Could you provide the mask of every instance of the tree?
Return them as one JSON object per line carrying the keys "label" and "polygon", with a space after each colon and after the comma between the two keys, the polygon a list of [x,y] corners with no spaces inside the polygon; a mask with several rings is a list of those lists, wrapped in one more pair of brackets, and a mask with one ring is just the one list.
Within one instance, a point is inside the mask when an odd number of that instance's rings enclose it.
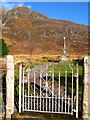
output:
{"label": "tree", "polygon": [[3,38],[0,38],[0,57],[3,57],[9,53],[9,51],[8,47],[5,42]]}

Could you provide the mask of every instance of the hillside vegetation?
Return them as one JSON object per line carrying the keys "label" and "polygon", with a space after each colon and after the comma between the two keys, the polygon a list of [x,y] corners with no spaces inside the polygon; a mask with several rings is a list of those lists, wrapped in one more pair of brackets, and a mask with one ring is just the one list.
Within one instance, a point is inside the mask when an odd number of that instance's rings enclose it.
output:
{"label": "hillside vegetation", "polygon": [[0,19],[0,20],[2,23],[1,30],[2,28],[2,35],[5,39],[6,37],[6,44],[8,39],[10,44],[10,42],[16,43],[10,49],[9,55],[10,54],[48,54],[46,53],[54,55],[56,54],[60,55],[62,54],[63,44],[63,39],[64,35],[66,37],[67,49],[67,55],[70,56],[70,55],[75,56],[77,55],[81,57],[87,54],[88,50],[88,26],[75,23],[70,21],[64,20],[59,20],[51,19],[46,16],[43,14],[35,12],[28,8],[23,6],[24,7],[17,7],[9,11],[3,10],[2,15],[2,19]]}

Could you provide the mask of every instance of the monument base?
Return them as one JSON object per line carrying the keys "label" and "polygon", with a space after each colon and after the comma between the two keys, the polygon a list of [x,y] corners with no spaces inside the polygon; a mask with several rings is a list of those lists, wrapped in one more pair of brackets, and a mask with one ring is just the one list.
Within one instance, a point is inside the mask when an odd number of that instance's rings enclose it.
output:
{"label": "monument base", "polygon": [[61,61],[69,61],[66,55],[63,55]]}

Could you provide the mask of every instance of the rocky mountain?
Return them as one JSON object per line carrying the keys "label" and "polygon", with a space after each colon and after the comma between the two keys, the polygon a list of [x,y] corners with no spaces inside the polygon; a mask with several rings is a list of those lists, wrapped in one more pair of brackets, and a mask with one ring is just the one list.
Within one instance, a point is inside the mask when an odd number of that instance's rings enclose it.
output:
{"label": "rocky mountain", "polygon": [[11,45],[10,50],[10,54],[22,54],[20,53],[30,54],[30,53],[34,54],[38,53],[43,54],[49,53],[47,54],[56,54],[60,55],[62,54],[63,44],[63,39],[64,35],[66,37],[67,49],[67,54],[70,55],[77,55],[82,56],[87,54],[88,48],[88,26],[80,24],[75,23],[70,21],[65,20],[61,20],[51,19],[46,16],[43,14],[35,12],[28,8],[23,6],[24,7],[17,7],[11,10],[7,11],[3,9],[4,10],[0,10],[2,15],[1,20],[0,20],[2,24],[1,23],[2,36],[5,40],[8,45]]}

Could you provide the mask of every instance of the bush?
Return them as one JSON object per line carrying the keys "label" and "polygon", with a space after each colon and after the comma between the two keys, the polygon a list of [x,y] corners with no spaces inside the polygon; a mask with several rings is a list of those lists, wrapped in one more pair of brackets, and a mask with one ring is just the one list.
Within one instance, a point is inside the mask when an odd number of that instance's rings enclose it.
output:
{"label": "bush", "polygon": [[8,47],[5,42],[3,38],[1,38],[0,41],[0,57],[3,57],[9,53],[9,51]]}

